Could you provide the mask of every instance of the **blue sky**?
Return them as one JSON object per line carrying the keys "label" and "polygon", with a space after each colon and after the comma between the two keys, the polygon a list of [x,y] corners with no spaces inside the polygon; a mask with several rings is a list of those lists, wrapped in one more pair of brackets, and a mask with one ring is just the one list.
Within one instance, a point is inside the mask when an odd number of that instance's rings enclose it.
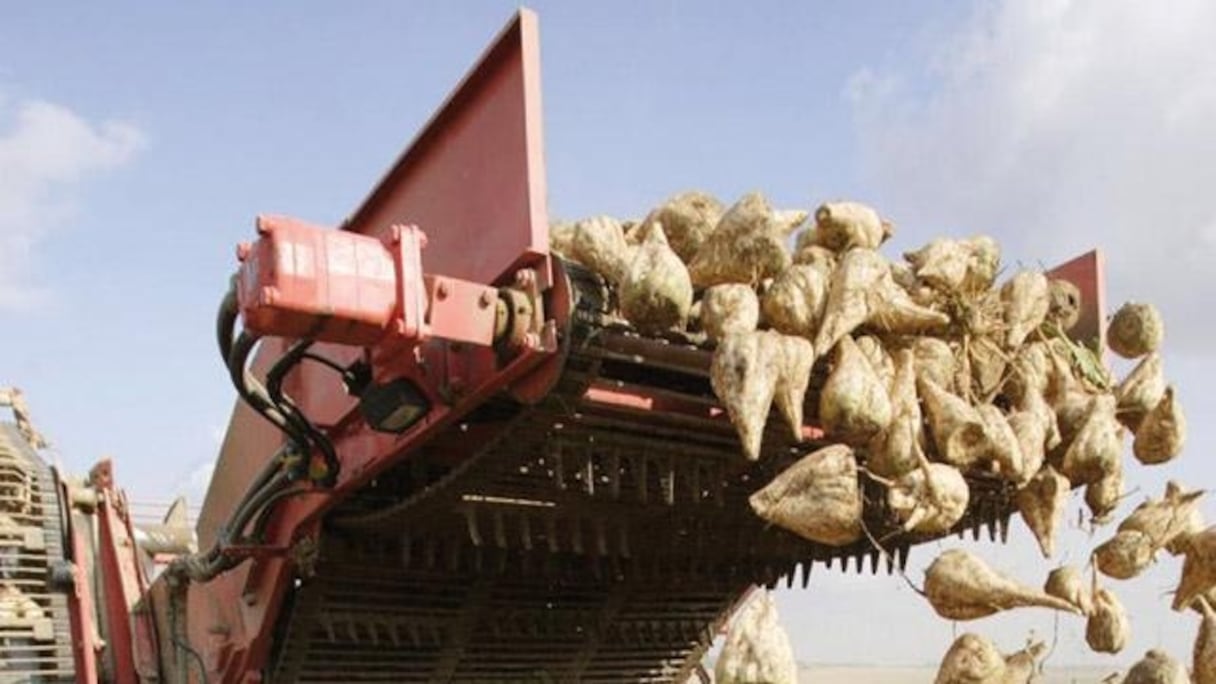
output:
{"label": "blue sky", "polygon": [[[540,16],[550,209],[559,218],[605,213],[636,217],[674,191],[701,187],[729,200],[751,189],[763,189],[778,205],[808,208],[827,198],[852,197],[872,202],[898,223],[892,254],[941,233],[991,232],[1006,245],[1008,263],[1053,264],[1100,243],[1108,251],[1112,300],[1137,297],[1159,303],[1168,323],[1167,367],[1192,418],[1191,446],[1171,474],[1199,487],[1213,482],[1209,387],[1216,374],[1208,342],[1216,326],[1204,307],[1216,290],[1209,267],[1216,252],[1216,14],[1203,1],[1171,3],[1169,14],[1127,1],[732,3],[719,2],[534,3]],[[234,245],[251,236],[253,215],[272,211],[333,224],[353,208],[514,10],[511,2],[323,3],[129,4],[125,6],[8,3],[0,13],[0,311],[6,322],[0,353],[0,382],[25,387],[34,414],[70,469],[82,470],[103,453],[117,457],[119,478],[137,499],[165,500],[206,471],[234,398],[212,343],[213,311],[234,266]],[[842,578],[820,573],[812,591],[781,595],[799,658],[810,661],[931,662],[945,650],[953,632],[895,580]],[[1127,663],[1155,644],[1186,655],[1196,621],[1162,609],[1178,567],[1167,559],[1144,580],[1116,586],[1134,610],[1135,641],[1119,659],[1092,656],[1083,647],[1083,622],[1063,620],[1055,662]],[[1030,628],[1051,636],[1052,616],[1031,613],[970,625],[1016,649]],[[1030,582],[1043,573],[1024,539],[996,556]],[[1165,475],[1132,467],[1132,482],[1155,496]],[[897,623],[898,645],[883,630]]]}

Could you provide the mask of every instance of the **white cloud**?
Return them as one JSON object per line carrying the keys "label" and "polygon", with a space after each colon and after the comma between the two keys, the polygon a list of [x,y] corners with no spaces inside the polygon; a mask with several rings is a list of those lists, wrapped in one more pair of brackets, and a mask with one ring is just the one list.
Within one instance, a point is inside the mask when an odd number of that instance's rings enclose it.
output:
{"label": "white cloud", "polygon": [[1216,318],[1207,315],[1207,297],[1216,287],[1216,163],[1216,4],[1205,0],[1178,0],[1165,5],[1124,0],[1008,0],[985,6],[921,58],[890,69],[871,67],[857,72],[843,95],[853,106],[864,170],[885,210],[917,241],[942,232],[989,232],[1001,239],[1011,260],[1057,262],[1097,245],[1106,250],[1113,296],[1153,300],[1165,311],[1172,346],[1200,352],[1216,331]]}
{"label": "white cloud", "polygon": [[38,243],[54,228],[70,217],[72,212],[73,189],[90,175],[126,164],[143,145],[143,136],[137,128],[127,123],[109,121],[98,124],[91,123],[63,106],[38,100],[7,103],[0,98],[0,310],[28,307],[46,295],[45,290],[38,284],[32,262]]}

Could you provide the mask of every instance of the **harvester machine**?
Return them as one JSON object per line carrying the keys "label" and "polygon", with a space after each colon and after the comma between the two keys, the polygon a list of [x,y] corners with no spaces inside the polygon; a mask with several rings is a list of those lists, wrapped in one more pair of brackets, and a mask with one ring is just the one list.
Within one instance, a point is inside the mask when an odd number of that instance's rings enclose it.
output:
{"label": "harvester machine", "polygon": [[[549,251],[536,17],[520,11],[362,204],[335,230],[280,216],[258,216],[255,240],[238,248],[239,267],[218,309],[216,342],[239,396],[197,524],[197,537],[136,526],[107,461],[78,481],[47,467],[16,425],[0,430],[1,528],[3,586],[17,587],[34,608],[0,613],[0,680],[110,682],[687,682],[734,606],[755,586],[808,581],[813,567],[892,572],[905,564],[909,548],[929,539],[900,532],[878,484],[865,483],[867,528],[885,541],[882,552],[867,539],[842,548],[815,544],[764,523],[749,508],[747,497],[796,459],[821,445],[813,377],[801,439],[771,420],[760,460],[749,462],[709,383],[710,347],[679,335],[643,336],[611,314],[610,293],[600,277]],[[955,530],[1005,536],[1013,506],[1009,484],[975,476],[969,512]],[[1089,256],[1058,272],[1085,291],[1090,330],[1097,324],[1097,262]]]}

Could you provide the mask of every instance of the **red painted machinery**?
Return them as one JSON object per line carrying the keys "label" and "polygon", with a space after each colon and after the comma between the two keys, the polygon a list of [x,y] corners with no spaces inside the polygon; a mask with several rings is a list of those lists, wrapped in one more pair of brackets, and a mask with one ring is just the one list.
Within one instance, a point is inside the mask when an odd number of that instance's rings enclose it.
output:
{"label": "red painted machinery", "polygon": [[[21,503],[4,509],[20,523],[22,587],[41,610],[24,631],[0,633],[13,664],[34,681],[193,682],[686,681],[734,603],[753,585],[806,580],[814,563],[878,570],[881,556],[868,542],[830,549],[765,526],[747,507],[746,496],[815,444],[815,401],[808,401],[806,440],[797,444],[773,424],[758,464],[746,461],[708,383],[709,351],[686,340],[645,338],[607,316],[606,290],[598,277],[549,254],[536,18],[522,10],[361,206],[337,231],[282,217],[258,217],[256,241],[239,247],[239,270],[218,312],[218,349],[240,395],[197,526],[197,548],[170,523],[151,531],[133,525],[128,504],[103,462],[82,483],[54,477],[14,427],[0,453],[20,453],[24,480],[0,476]],[[971,510],[958,527],[1004,535],[1013,509],[1007,484],[975,478]],[[880,491],[867,491],[870,528],[890,538],[887,571],[925,538],[899,534]],[[1088,294],[1090,330],[1097,329],[1098,261],[1093,255],[1070,265],[1066,274]]]}

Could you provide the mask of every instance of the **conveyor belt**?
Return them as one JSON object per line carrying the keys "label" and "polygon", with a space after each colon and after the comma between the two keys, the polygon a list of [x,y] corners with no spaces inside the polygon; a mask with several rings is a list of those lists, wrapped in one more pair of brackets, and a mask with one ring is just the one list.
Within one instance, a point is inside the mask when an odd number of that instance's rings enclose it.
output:
{"label": "conveyor belt", "polygon": [[[577,272],[578,309],[568,342],[566,372],[553,394],[534,407],[495,402],[418,452],[330,516],[314,575],[300,583],[282,627],[275,681],[684,682],[690,676],[730,607],[753,585],[807,580],[814,562],[872,572],[906,562],[909,547],[927,539],[898,534],[880,486],[865,482],[867,525],[891,551],[885,564],[868,540],[839,549],[811,543],[766,525],[751,512],[746,497],[816,444],[795,445],[778,419],[771,419],[759,463],[746,462],[728,421],[695,408],[716,404],[707,378],[708,352],[686,341],[644,339],[610,324],[596,282]],[[992,536],[1005,533],[1012,508],[1010,487],[994,480],[972,480],[973,506],[956,531],[987,526]],[[592,399],[589,388],[645,390],[655,401],[646,409]]]}
{"label": "conveyor belt", "polygon": [[0,682],[75,682],[68,611],[65,596],[47,589],[48,571],[52,564],[63,559],[63,539],[55,484],[51,471],[25,441],[16,427],[8,423],[0,423]]}

